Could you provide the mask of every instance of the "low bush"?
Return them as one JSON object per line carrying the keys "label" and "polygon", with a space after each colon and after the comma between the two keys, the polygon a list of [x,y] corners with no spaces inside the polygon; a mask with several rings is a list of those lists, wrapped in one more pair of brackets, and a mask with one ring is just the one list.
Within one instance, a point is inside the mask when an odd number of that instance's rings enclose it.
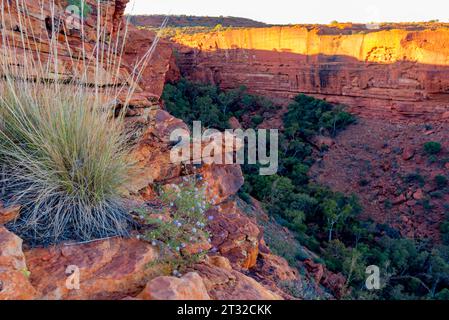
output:
{"label": "low bush", "polygon": [[263,116],[259,115],[254,115],[252,119],[252,123],[256,126],[257,126],[263,123],[264,119]]}
{"label": "low bush", "polygon": [[439,175],[438,175],[434,178],[436,186],[440,189],[442,189],[448,186],[448,180],[445,176]]}
{"label": "low bush", "polygon": [[435,155],[441,152],[442,148],[441,144],[438,142],[428,142],[424,144],[424,151],[429,155]]}
{"label": "low bush", "polygon": [[417,184],[422,187],[423,186],[425,185],[425,179],[419,172],[415,172],[413,173],[407,174],[403,179],[405,183],[413,184]]}
{"label": "low bush", "polygon": [[164,207],[160,211],[153,212],[149,214],[144,213],[146,223],[150,229],[144,236],[145,239],[154,245],[160,247],[171,264],[175,261],[177,265],[173,268],[178,271],[198,261],[206,254],[202,245],[210,240],[210,236],[207,230],[207,224],[212,217],[205,216],[211,206],[206,197],[206,186],[198,187],[198,182],[192,179],[186,179],[181,185],[169,185],[161,189],[160,194],[160,199],[164,203]]}

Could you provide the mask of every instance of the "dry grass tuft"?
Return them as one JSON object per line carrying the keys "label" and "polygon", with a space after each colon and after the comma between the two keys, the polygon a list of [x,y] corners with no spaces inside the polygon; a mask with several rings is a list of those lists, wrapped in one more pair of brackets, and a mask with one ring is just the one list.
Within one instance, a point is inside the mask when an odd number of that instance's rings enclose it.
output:
{"label": "dry grass tuft", "polygon": [[[85,241],[112,236],[126,236],[133,222],[124,207],[121,191],[129,178],[132,165],[128,156],[130,149],[124,127],[124,113],[142,70],[149,63],[157,41],[125,80],[120,68],[124,39],[128,28],[122,28],[123,34],[115,35],[109,30],[104,29],[100,23],[97,27],[97,42],[92,50],[88,52],[83,45],[82,54],[71,54],[73,71],[70,77],[61,79],[60,51],[71,52],[69,44],[58,41],[59,34],[49,34],[50,54],[41,54],[29,18],[22,12],[27,12],[25,2],[17,0],[13,4],[21,9],[15,18],[9,2],[1,1],[2,34],[0,56],[0,75],[4,76],[0,88],[0,199],[9,204],[22,206],[20,217],[8,227],[30,243],[36,245],[56,243],[67,240]],[[20,22],[19,31],[8,32],[8,20]],[[115,111],[115,102],[122,100],[122,112]],[[51,1],[39,1],[43,5],[55,4]],[[53,19],[57,16],[55,8]]]}

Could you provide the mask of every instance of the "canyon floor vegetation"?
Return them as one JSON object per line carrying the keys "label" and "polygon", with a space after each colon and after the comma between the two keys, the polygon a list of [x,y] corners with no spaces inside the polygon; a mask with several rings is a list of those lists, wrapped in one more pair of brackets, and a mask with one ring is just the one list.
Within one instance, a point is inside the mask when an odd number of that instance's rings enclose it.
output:
{"label": "canyon floor vegetation", "polygon": [[[447,299],[449,292],[449,244],[435,244],[428,240],[415,240],[402,238],[397,230],[388,225],[382,225],[359,218],[362,209],[355,195],[345,195],[316,184],[308,176],[309,169],[321,153],[326,152],[328,146],[316,144],[316,137],[333,137],[357,120],[341,106],[334,106],[324,101],[299,94],[289,106],[283,117],[283,127],[280,144],[280,170],[276,176],[259,176],[257,166],[244,166],[246,184],[240,192],[240,197],[250,203],[252,197],[262,202],[266,211],[277,223],[290,229],[295,235],[298,242],[317,254],[319,261],[335,272],[341,272],[347,279],[347,299]],[[189,124],[194,120],[202,121],[204,126],[222,130],[230,127],[229,120],[233,117],[237,118],[244,128],[255,128],[264,121],[270,119],[281,107],[266,99],[248,93],[244,87],[233,90],[224,91],[213,85],[196,83],[183,79],[177,83],[166,86],[163,98],[169,111]],[[365,287],[366,269],[370,265],[380,266],[383,277],[381,290],[368,292]],[[267,242],[277,254],[283,255],[295,267],[295,260],[305,259],[302,251],[293,252],[297,247],[284,248],[267,237]],[[433,142],[424,148],[430,154],[437,152],[439,148]],[[443,224],[442,231],[447,230],[447,224]],[[439,178],[440,184],[444,184],[443,179]]]}

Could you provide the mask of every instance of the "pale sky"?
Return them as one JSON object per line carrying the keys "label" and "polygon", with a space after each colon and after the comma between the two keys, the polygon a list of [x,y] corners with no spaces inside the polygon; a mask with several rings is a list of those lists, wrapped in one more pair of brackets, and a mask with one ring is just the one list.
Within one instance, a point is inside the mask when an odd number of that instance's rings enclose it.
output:
{"label": "pale sky", "polygon": [[232,16],[249,18],[268,23],[275,24],[302,23],[329,23],[335,20],[341,22],[400,22],[427,21],[436,19],[449,23],[449,0],[305,0],[222,0],[218,1],[214,0],[131,0],[127,8],[127,13],[138,14],[181,14],[203,16]]}

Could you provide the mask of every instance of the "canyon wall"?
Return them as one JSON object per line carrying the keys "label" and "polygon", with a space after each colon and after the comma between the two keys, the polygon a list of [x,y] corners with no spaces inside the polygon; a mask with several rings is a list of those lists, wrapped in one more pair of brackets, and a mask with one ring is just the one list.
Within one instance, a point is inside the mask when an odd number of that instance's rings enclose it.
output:
{"label": "canyon wall", "polygon": [[395,28],[384,30],[345,30],[304,27],[305,26],[287,26],[281,27],[238,29],[188,35],[180,35],[172,39],[176,43],[179,66],[183,75],[194,80],[216,83],[225,89],[246,85],[250,92],[274,98],[289,99],[301,92],[336,103],[346,104],[356,113],[367,116],[401,118],[407,117],[426,120],[439,120],[449,118],[449,28],[441,27],[430,29]]}
{"label": "canyon wall", "polygon": [[[76,80],[79,66],[81,60],[83,70],[87,69],[87,80],[83,79],[89,87],[99,80],[94,79],[96,64],[97,37],[104,33],[103,38],[111,39],[110,43],[106,41],[104,52],[112,52],[110,60],[115,62],[120,60],[120,65],[116,67],[105,66],[97,73],[102,75],[101,80],[102,87],[117,85],[132,85],[130,74],[133,70],[133,66],[142,58],[156,39],[155,33],[148,31],[141,31],[131,25],[127,25],[123,17],[126,6],[129,0],[109,0],[105,1],[91,0],[86,0],[86,11],[84,20],[77,22],[70,18],[72,14],[67,0],[36,1],[26,0],[17,5],[13,0],[4,4],[5,11],[1,29],[0,45],[7,41],[0,51],[1,55],[6,48],[13,48],[16,59],[18,74],[25,66],[27,57],[38,56],[41,61],[48,61],[57,47],[58,63],[58,77],[61,81],[68,82]],[[172,46],[168,41],[161,40],[143,71],[136,90],[130,102],[132,106],[147,107],[157,104],[162,93],[166,75],[174,61]],[[57,37],[58,42],[57,46],[51,44],[52,33]],[[123,54],[110,49],[114,47],[121,48],[123,41]],[[74,23],[82,23],[83,27],[73,28]]]}
{"label": "canyon wall", "polygon": [[[326,272],[324,266],[313,266],[306,277],[289,267],[285,260],[272,254],[263,239],[263,229],[244,213],[251,209],[235,196],[243,183],[243,175],[239,165],[220,165],[186,166],[170,161],[171,142],[170,133],[177,128],[187,129],[187,125],[162,109],[160,99],[165,81],[178,78],[171,43],[161,40],[144,70],[135,94],[127,111],[127,123],[132,134],[134,148],[130,157],[136,161],[136,170],[125,189],[130,212],[140,208],[148,208],[147,214],[154,214],[153,208],[162,206],[155,189],[155,185],[181,184],[184,178],[197,179],[200,174],[203,185],[207,185],[209,199],[214,207],[205,214],[209,217],[210,242],[205,240],[196,250],[209,250],[209,255],[203,262],[190,266],[194,274],[187,274],[182,278],[159,276],[166,273],[165,263],[159,264],[160,250],[143,239],[136,229],[130,239],[111,238],[86,243],[54,246],[49,248],[33,248],[23,245],[23,240],[6,229],[5,225],[20,215],[20,208],[5,208],[0,200],[0,299],[104,299],[229,299],[258,300],[294,298],[277,286],[282,281],[290,281],[305,295],[310,282],[317,296],[330,297],[342,290],[341,276]],[[55,0],[53,9],[50,1],[24,0],[17,8],[13,2],[8,2],[7,19],[1,26],[2,39],[15,39],[13,47],[2,46],[0,53],[13,48],[20,58],[6,62],[15,67],[10,69],[18,72],[18,76],[29,73],[19,73],[27,65],[24,56],[45,61],[50,59],[52,46],[58,45],[59,62],[56,77],[47,80],[61,81],[70,85],[72,81],[81,81],[90,88],[99,83],[92,76],[95,66],[96,22],[99,18],[111,37],[124,27],[121,23],[127,0],[87,0],[92,10],[84,25],[84,34],[67,30],[67,1]],[[155,40],[155,34],[129,26],[118,75],[99,65],[104,80],[100,87],[118,85],[130,86],[129,75],[133,70],[132,66],[144,56]],[[82,274],[79,290],[70,290],[66,285],[66,266],[77,266]],[[87,78],[77,76],[76,67],[86,68]],[[50,35],[56,35],[58,42],[50,45]],[[20,14],[27,20],[20,24]],[[114,108],[121,101],[114,101]]]}

